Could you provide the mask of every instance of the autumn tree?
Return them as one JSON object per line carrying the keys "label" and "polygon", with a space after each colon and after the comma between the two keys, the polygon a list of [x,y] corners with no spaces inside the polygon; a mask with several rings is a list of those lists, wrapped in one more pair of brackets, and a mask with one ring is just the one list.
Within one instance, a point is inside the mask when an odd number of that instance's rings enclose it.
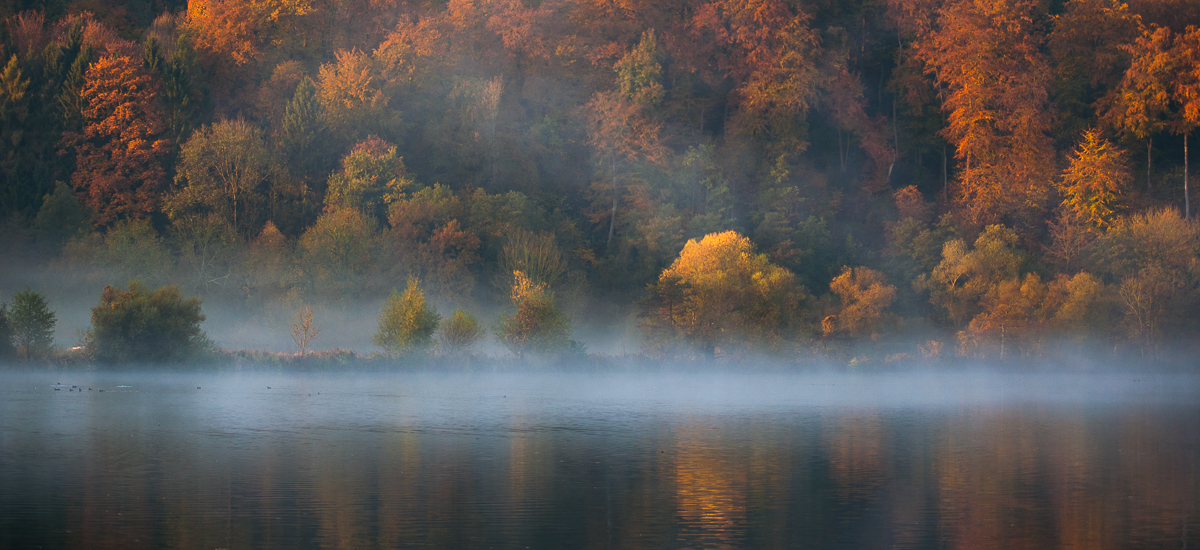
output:
{"label": "autumn tree", "polygon": [[843,267],[842,273],[831,281],[830,291],[840,299],[841,307],[837,313],[825,319],[821,325],[826,336],[841,333],[857,338],[862,337],[877,338],[888,316],[886,311],[895,299],[896,287],[887,283],[885,277],[881,272],[864,267],[853,268]]}
{"label": "autumn tree", "polygon": [[1038,4],[1033,0],[951,0],[942,5],[929,32],[919,39],[915,52],[943,90],[942,109],[948,114],[948,126],[941,132],[956,148],[955,156],[960,162],[957,203],[968,222],[979,225],[998,222],[1007,217],[1040,212],[1052,182],[1053,145],[1049,135],[1051,119],[1048,103],[1051,69],[1041,49],[1045,38],[1036,23]]}
{"label": "autumn tree", "polygon": [[1090,227],[1103,228],[1112,223],[1122,192],[1132,179],[1122,151],[1100,135],[1096,129],[1085,131],[1076,149],[1069,157],[1069,166],[1064,170],[1060,189],[1064,197],[1062,206],[1080,221]]}
{"label": "autumn tree", "polygon": [[325,212],[299,239],[299,259],[312,291],[321,290],[332,293],[352,294],[363,291],[362,285],[366,282],[366,276],[373,263],[377,247],[377,231],[374,221],[354,209],[340,208]]}
{"label": "autumn tree", "polygon": [[177,178],[184,187],[168,201],[168,213],[177,219],[198,209],[219,214],[238,233],[246,235],[257,228],[253,207],[262,199],[260,187],[264,185],[272,172],[270,157],[261,130],[242,119],[219,122],[196,131],[182,147]]}
{"label": "autumn tree", "polygon": [[318,95],[327,125],[340,139],[351,140],[371,131],[378,132],[387,128],[391,114],[387,107],[389,98],[381,91],[383,83],[375,62],[368,53],[357,50],[336,52],[334,61],[320,65],[318,81]]}
{"label": "autumn tree", "polygon": [[1146,28],[1127,49],[1132,57],[1131,64],[1126,70],[1118,87],[1105,96],[1102,103],[1103,118],[1120,131],[1147,141],[1147,189],[1152,188],[1152,148],[1154,135],[1164,130],[1168,122],[1170,107],[1170,79],[1173,68],[1170,52],[1172,39],[1170,30],[1166,28]]}
{"label": "autumn tree", "polygon": [[788,3],[778,0],[757,1],[735,0],[719,0],[697,6],[688,29],[693,41],[690,49],[680,52],[682,60],[693,70],[708,73],[707,79],[715,87],[727,77],[735,86],[727,99],[733,106],[728,124],[734,135],[742,135],[766,147],[770,156],[799,153],[807,147],[805,131],[808,110],[815,104],[822,77],[816,61],[821,58],[820,36],[810,25],[813,16],[793,9]]}
{"label": "autumn tree", "polygon": [[1196,301],[1195,289],[1200,288],[1200,228],[1182,217],[1176,209],[1158,209],[1118,219],[1108,231],[1091,246],[1090,253],[1099,273],[1111,278],[1117,286],[1116,292],[1125,317],[1123,326],[1129,339],[1139,345],[1144,352],[1155,353],[1163,338],[1179,334],[1191,325],[1188,314]]}
{"label": "autumn tree", "polygon": [[484,330],[479,325],[474,316],[459,308],[438,328],[438,341],[439,347],[443,353],[454,354],[463,353],[471,349],[484,334]]}
{"label": "autumn tree", "polygon": [[1191,133],[1200,126],[1200,28],[1190,25],[1184,33],[1178,36],[1174,49],[1176,69],[1172,88],[1173,99],[1180,105],[1171,131],[1183,135],[1184,155],[1184,219],[1190,219],[1189,167],[1188,140]]}
{"label": "autumn tree", "polygon": [[392,356],[415,351],[425,351],[433,345],[433,339],[440,322],[440,316],[426,304],[425,296],[416,278],[412,277],[408,281],[406,289],[403,294],[393,290],[380,312],[378,330],[373,336],[373,342]]}
{"label": "autumn tree", "polygon": [[304,306],[293,313],[291,325],[291,335],[293,340],[300,349],[300,355],[303,356],[307,354],[309,344],[320,334],[319,328],[314,324],[312,310],[311,306]]}
{"label": "autumn tree", "polygon": [[606,244],[606,249],[611,249],[616,223],[617,209],[620,198],[618,182],[619,170],[638,162],[656,162],[667,152],[660,141],[661,124],[653,120],[650,112],[662,99],[660,55],[654,33],[647,30],[638,46],[615,64],[614,70],[617,74],[617,88],[609,92],[597,92],[587,106],[588,143],[596,150],[599,167],[609,173],[609,192],[611,196]]}
{"label": "autumn tree", "polygon": [[517,311],[513,314],[503,313],[498,320],[495,329],[496,336],[502,344],[519,357],[531,354],[559,352],[570,348],[576,344],[570,339],[571,333],[569,322],[565,316],[554,303],[554,296],[544,283],[535,282],[520,271],[514,271],[510,292],[510,301]]}
{"label": "autumn tree", "polygon": [[480,261],[481,235],[496,238],[512,233],[513,228],[487,227],[502,221],[518,225],[512,211],[491,213],[486,211],[485,205],[491,197],[481,190],[465,199],[456,196],[447,186],[436,184],[391,203],[388,218],[391,228],[384,237],[388,244],[382,263],[392,266],[394,277],[408,272],[417,273],[430,289],[444,296],[469,296],[476,282],[471,268]]}
{"label": "autumn tree", "polygon": [[786,330],[798,322],[800,301],[804,298],[804,289],[796,285],[793,273],[770,262],[764,254],[755,253],[750,240],[734,231],[706,235],[702,240],[689,240],[678,257],[648,289],[649,297],[643,304],[646,330],[654,332],[664,327],[672,327],[686,343],[711,354],[719,347],[738,347],[756,343],[772,344],[784,339]]}
{"label": "autumn tree", "polygon": [[407,174],[402,157],[397,155],[396,146],[373,135],[356,144],[342,160],[342,171],[330,175],[325,197],[325,204],[330,207],[353,208],[373,219],[381,222],[386,219],[389,205],[404,198],[407,191],[413,184],[412,178]]}
{"label": "autumn tree", "polygon": [[542,284],[552,288],[567,271],[567,264],[553,233],[547,232],[537,233],[522,229],[518,229],[508,235],[498,260],[498,267],[506,272],[520,271],[536,284]]}
{"label": "autumn tree", "polygon": [[110,54],[98,59],[87,71],[81,96],[86,106],[83,113],[86,123],[81,133],[68,133],[63,139],[77,151],[77,168],[72,178],[73,186],[93,212],[93,219],[96,224],[108,225],[121,218],[141,218],[158,209],[162,193],[166,190],[166,174],[162,163],[170,148],[159,100],[160,86],[132,56]]}
{"label": "autumn tree", "polygon": [[930,303],[945,309],[951,321],[957,325],[965,324],[979,312],[979,301],[984,295],[1002,282],[1016,277],[1024,259],[1020,251],[1016,249],[1017,236],[1014,231],[1002,225],[992,225],[986,227],[976,240],[972,249],[961,239],[954,239],[945,243],[942,250],[942,259],[929,276],[920,275],[915,284],[919,289],[930,291]]}
{"label": "autumn tree", "polygon": [[597,93],[587,105],[588,118],[588,141],[598,153],[598,163],[602,170],[607,169],[608,177],[607,193],[611,196],[611,206],[608,210],[606,249],[611,249],[617,221],[617,209],[621,196],[620,177],[623,171],[640,161],[653,162],[661,158],[667,152],[658,139],[661,126],[645,115],[641,106],[615,93]]}
{"label": "autumn tree", "polygon": [[959,333],[959,339],[964,351],[970,352],[984,341],[998,345],[998,358],[1004,360],[1009,349],[1015,342],[1020,352],[1029,351],[1031,337],[1038,334],[1039,325],[1038,310],[1046,296],[1046,287],[1036,273],[1028,273],[1024,279],[1014,278],[1002,281],[991,288],[981,297],[980,303],[982,311],[973,318],[965,331]]}

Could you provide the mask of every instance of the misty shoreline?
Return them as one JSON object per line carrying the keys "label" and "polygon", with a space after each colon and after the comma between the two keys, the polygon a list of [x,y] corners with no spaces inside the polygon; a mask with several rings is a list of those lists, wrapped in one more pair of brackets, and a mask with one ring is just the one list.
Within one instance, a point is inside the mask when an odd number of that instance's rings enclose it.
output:
{"label": "misty shoreline", "polygon": [[695,353],[664,357],[640,353],[613,354],[580,352],[519,357],[510,355],[417,353],[401,356],[336,349],[310,352],[306,354],[247,349],[221,349],[193,362],[150,365],[136,362],[108,365],[91,360],[79,349],[63,350],[52,358],[36,361],[19,361],[0,364],[0,371],[175,372],[380,373],[449,373],[472,374],[507,373],[736,373],[759,374],[781,373],[800,374],[825,373],[876,375],[916,373],[966,374],[984,372],[1022,374],[1054,373],[1061,374],[1173,373],[1194,374],[1200,370],[1200,359],[1186,352],[1186,345],[1177,351],[1167,350],[1153,357],[1097,349],[1043,353],[1039,355],[1009,359],[959,357],[912,357],[904,354],[862,353],[831,353],[827,355],[789,356],[762,354],[734,354],[710,356]]}
{"label": "misty shoreline", "polygon": [[468,399],[538,408],[560,400],[575,403],[583,407],[610,406],[715,412],[723,409],[816,407],[845,408],[950,408],[1022,405],[1063,405],[1196,404],[1200,391],[1200,374],[1156,371],[1061,372],[1006,372],[982,369],[949,372],[935,369],[880,373],[833,371],[606,371],[518,371],[456,372],[432,370],[327,372],[241,370],[237,371],[170,371],[138,369],[99,371],[71,369],[59,371],[0,371],[5,394],[51,391],[87,393],[90,399],[119,398],[120,394],[161,393],[193,394],[203,399],[325,399],[396,398],[408,400]]}

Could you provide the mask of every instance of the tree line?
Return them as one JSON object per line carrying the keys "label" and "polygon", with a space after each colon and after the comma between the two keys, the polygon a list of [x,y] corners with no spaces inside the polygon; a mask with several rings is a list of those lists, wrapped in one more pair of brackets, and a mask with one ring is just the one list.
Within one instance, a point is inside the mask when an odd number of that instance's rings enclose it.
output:
{"label": "tree line", "polygon": [[[1154,352],[1196,334],[1200,293],[1200,239],[1190,206],[1188,140],[1200,119],[1200,7],[1173,0],[1035,0],[685,1],[650,2],[465,0],[408,3],[325,0],[259,2],[193,0],[186,3],[8,2],[0,6],[0,207],[7,252],[96,284],[137,280],[257,304],[386,297],[415,276],[424,290],[450,303],[514,302],[518,286],[530,305],[557,294],[635,304],[648,352],[664,354],[760,349],[829,353],[919,335],[921,352],[1005,357],[1035,354],[1062,342]],[[528,322],[520,312],[500,323]]]}

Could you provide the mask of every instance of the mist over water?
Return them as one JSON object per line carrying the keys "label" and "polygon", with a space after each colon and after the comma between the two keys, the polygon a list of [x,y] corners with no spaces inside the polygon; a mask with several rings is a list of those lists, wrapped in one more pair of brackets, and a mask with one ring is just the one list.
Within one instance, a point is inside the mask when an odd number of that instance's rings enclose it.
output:
{"label": "mist over water", "polygon": [[721,547],[932,548],[1173,548],[1200,542],[1195,510],[1200,502],[1200,376],[1175,374],[1016,374],[935,372],[865,376],[845,373],[765,374],[686,372],[643,374],[534,373],[410,374],[110,373],[62,371],[0,374],[0,547],[50,546],[99,548],[576,547],[673,548]]}

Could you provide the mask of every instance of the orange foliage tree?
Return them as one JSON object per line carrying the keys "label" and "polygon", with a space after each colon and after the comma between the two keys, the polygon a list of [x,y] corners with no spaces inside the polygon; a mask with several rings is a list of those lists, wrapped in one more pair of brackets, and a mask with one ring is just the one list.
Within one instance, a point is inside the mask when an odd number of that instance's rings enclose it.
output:
{"label": "orange foliage tree", "polygon": [[978,225],[998,222],[1004,217],[1041,209],[1052,181],[1053,145],[1049,135],[1052,119],[1047,105],[1051,73],[1047,60],[1040,50],[1044,39],[1035,22],[1038,3],[1032,0],[952,0],[938,9],[936,21],[916,45],[916,53],[943,90],[943,110],[948,113],[948,125],[941,134],[956,146],[956,158],[960,160],[958,204],[968,221]]}
{"label": "orange foliage tree", "polygon": [[1092,227],[1103,228],[1111,223],[1115,214],[1116,202],[1131,178],[1121,150],[1102,137],[1097,130],[1088,130],[1083,135],[1077,148],[1069,158],[1069,165],[1063,174],[1061,191],[1064,196],[1063,207],[1070,211],[1077,219]]}
{"label": "orange foliage tree", "polygon": [[92,210],[94,223],[106,225],[122,218],[141,218],[158,209],[161,195],[165,190],[167,178],[161,161],[171,148],[159,98],[160,86],[145,70],[139,61],[130,56],[110,54],[98,60],[87,71],[81,96],[86,106],[83,111],[85,123],[82,133],[67,133],[64,142],[77,150],[77,169],[72,178],[73,186]]}

